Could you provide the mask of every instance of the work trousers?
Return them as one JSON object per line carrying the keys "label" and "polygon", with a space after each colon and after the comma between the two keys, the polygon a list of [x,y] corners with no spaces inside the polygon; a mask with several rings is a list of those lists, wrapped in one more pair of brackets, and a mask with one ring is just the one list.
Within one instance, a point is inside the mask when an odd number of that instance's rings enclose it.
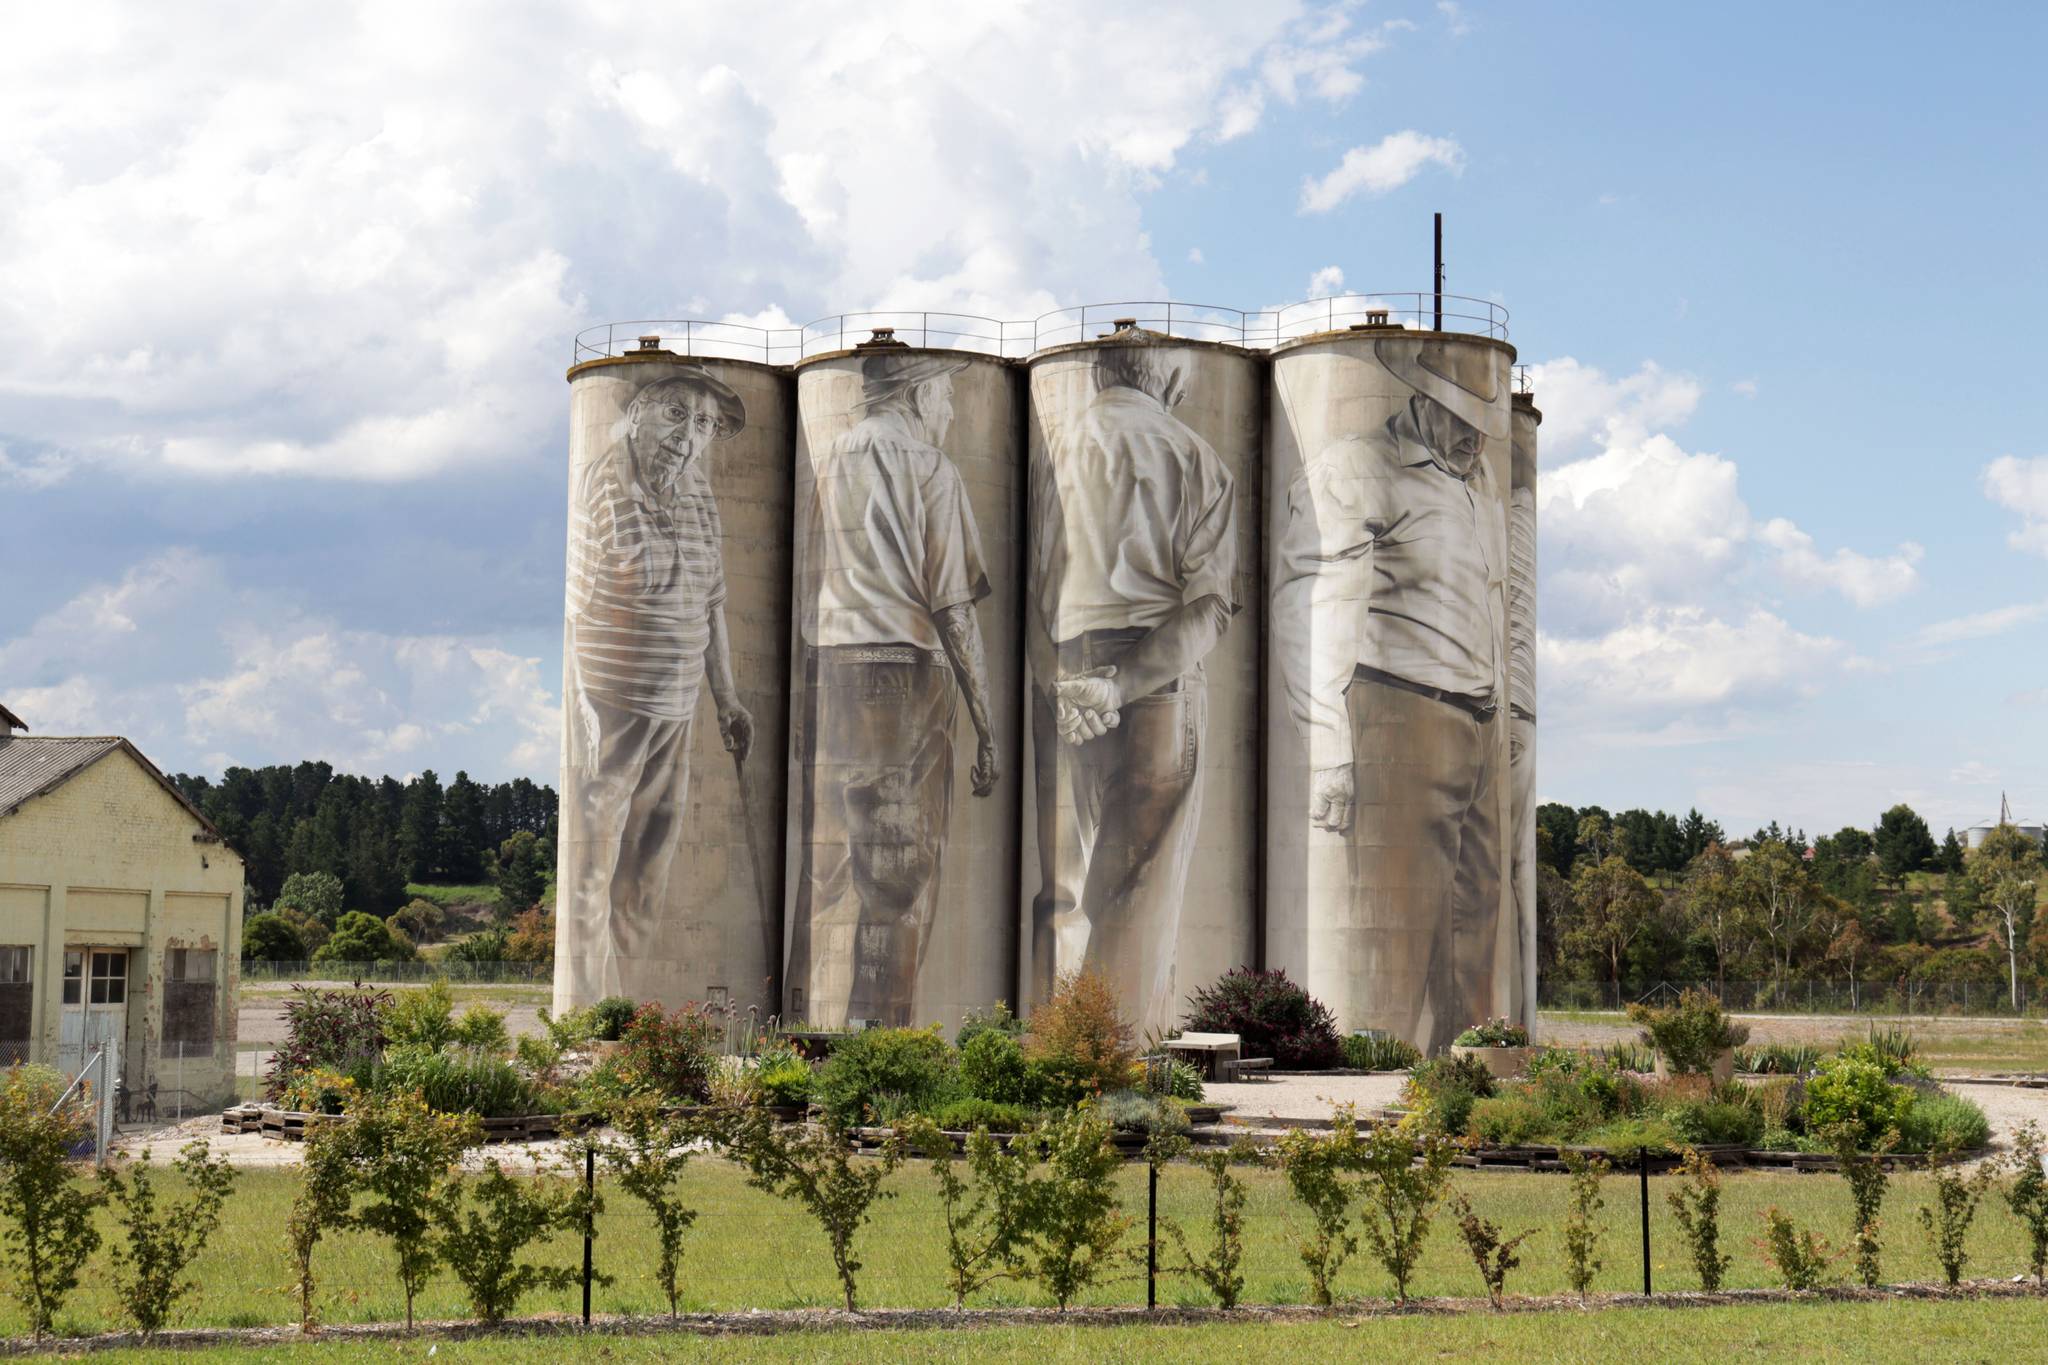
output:
{"label": "work trousers", "polygon": [[588,1003],[614,994],[637,998],[653,993],[654,982],[638,980],[638,968],[653,957],[662,921],[676,909],[682,890],[670,886],[688,794],[692,720],[649,717],[587,696],[595,734],[573,698],[568,709],[564,777],[568,787],[558,864],[558,915],[570,922],[568,932],[559,937],[555,972],[556,1002]]}
{"label": "work trousers", "polygon": [[810,650],[797,722],[802,788],[799,872],[787,975],[790,1012],[814,1025],[837,1026],[849,1020],[874,1020],[889,1026],[911,1025],[918,968],[930,935],[950,814],[957,685],[944,653],[900,645],[830,647]]}
{"label": "work trousers", "polygon": [[1348,838],[1348,900],[1324,910],[1331,948],[1348,964],[1350,1023],[1390,1031],[1430,1053],[1445,1047],[1464,1028],[1492,1016],[1519,1014],[1521,934],[1504,888],[1506,804],[1504,715],[1483,719],[1454,704],[1360,676],[1346,692],[1355,748],[1355,800]]}
{"label": "work trousers", "polygon": [[[1206,728],[1206,689],[1199,665],[1159,692],[1123,703],[1117,727],[1077,746],[1058,739],[1053,707],[1045,691],[1034,686],[1032,728],[1041,882],[1033,906],[1032,968],[1039,1000],[1044,998],[1060,975],[1086,968],[1104,976],[1139,1033],[1177,1021],[1175,963],[1182,899],[1200,816],[1200,768]],[[1102,633],[1061,644],[1061,670],[1071,673],[1113,662],[1133,643],[1129,633]]]}

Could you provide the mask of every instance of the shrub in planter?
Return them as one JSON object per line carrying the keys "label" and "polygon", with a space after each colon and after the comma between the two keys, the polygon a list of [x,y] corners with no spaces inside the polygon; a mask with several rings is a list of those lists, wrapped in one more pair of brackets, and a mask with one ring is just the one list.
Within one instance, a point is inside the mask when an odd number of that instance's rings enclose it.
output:
{"label": "shrub in planter", "polygon": [[458,1048],[432,1051],[416,1047],[393,1048],[384,1065],[377,1070],[373,1088],[381,1093],[411,1091],[430,1109],[445,1114],[471,1114],[488,1119],[535,1112],[537,1100],[533,1085],[504,1058]]}
{"label": "shrub in planter", "polygon": [[1475,1101],[1493,1096],[1496,1092],[1495,1080],[1481,1062],[1468,1057],[1447,1056],[1428,1060],[1415,1067],[1403,1091],[1403,1103],[1420,1116],[1423,1122],[1444,1133],[1459,1134],[1466,1130]]}
{"label": "shrub in planter", "polygon": [[1367,1071],[1397,1071],[1410,1069],[1422,1060],[1421,1052],[1401,1038],[1377,1033],[1352,1033],[1342,1040],[1344,1067]]}
{"label": "shrub in planter", "polygon": [[1489,1146],[1502,1147],[1522,1146],[1539,1140],[1553,1132],[1543,1107],[1530,1098],[1517,1095],[1478,1100],[1472,1104],[1466,1132],[1472,1137]]}
{"label": "shrub in planter", "polygon": [[816,1075],[812,1095],[837,1122],[848,1125],[860,1124],[872,1113],[882,1118],[884,1098],[894,1099],[888,1108],[897,1112],[915,1112],[942,1098],[942,1091],[951,1078],[954,1060],[952,1050],[935,1029],[879,1028],[852,1034],[840,1042]]}
{"label": "shrub in planter", "polygon": [[1344,1048],[1331,1011],[1280,970],[1262,971],[1236,967],[1211,986],[1195,990],[1184,1026],[1187,1031],[1235,1033],[1241,1038],[1241,1055],[1271,1057],[1276,1070],[1323,1070],[1343,1064]]}
{"label": "shrub in planter", "polygon": [[987,1010],[973,1009],[965,1015],[955,1038],[955,1047],[964,1054],[972,1040],[982,1033],[990,1031],[1017,1038],[1024,1032],[1023,1025],[1012,1013],[1005,1002],[999,1001]]}
{"label": "shrub in planter", "polygon": [[298,1073],[318,1068],[346,1071],[352,1064],[380,1058],[386,1044],[385,1020],[392,1004],[392,995],[382,990],[308,988],[296,985],[285,1007],[286,1041],[274,1054],[266,1089],[270,1099],[279,1100]]}
{"label": "shrub in planter", "polygon": [[1031,1014],[1025,1053],[1034,1062],[1043,1063],[1043,1078],[1050,1084],[1080,1088],[1074,1098],[1118,1090],[1128,1086],[1137,1056],[1131,1025],[1121,1015],[1115,993],[1103,978],[1092,972],[1085,971],[1061,976],[1051,997]]}
{"label": "shrub in planter", "polygon": [[764,1054],[748,1078],[748,1089],[757,1102],[780,1107],[799,1107],[809,1104],[815,1082],[815,1075],[809,1063],[791,1051],[772,1055]]}
{"label": "shrub in planter", "polygon": [[1716,1100],[1680,1103],[1666,1112],[1664,1118],[1679,1135],[1689,1143],[1710,1145],[1730,1144],[1752,1147],[1759,1142],[1765,1130],[1763,1118],[1757,1110],[1747,1105]]}
{"label": "shrub in planter", "polygon": [[1909,1088],[1891,1083],[1878,1063],[1840,1054],[1824,1062],[1805,1087],[1804,1123],[1808,1132],[1821,1132],[1837,1125],[1853,1124],[1858,1134],[1858,1146],[1867,1149],[1887,1130],[1900,1127],[1915,1098]]}
{"label": "shrub in planter", "polygon": [[1002,1029],[985,1027],[970,1035],[959,1048],[959,1078],[968,1095],[980,1100],[1009,1105],[1022,1105],[1030,1096],[1028,1067],[1022,1047],[1015,1035]]}
{"label": "shrub in planter", "polygon": [[1586,1135],[1583,1144],[1605,1150],[1619,1161],[1635,1160],[1644,1149],[1654,1154],[1669,1154],[1677,1151],[1686,1144],[1672,1126],[1662,1118],[1623,1118],[1608,1124]]}
{"label": "shrub in planter", "polygon": [[1099,1116],[1117,1132],[1176,1135],[1185,1135],[1191,1128],[1185,1112],[1178,1103],[1170,1099],[1154,1097],[1135,1090],[1125,1090],[1105,1096],[1098,1107]]}
{"label": "shrub in planter", "polygon": [[718,1027],[701,1011],[687,1007],[670,1012],[651,1002],[636,1009],[620,1035],[619,1074],[632,1092],[655,1093],[681,1100],[702,1100],[707,1096],[720,1038]]}
{"label": "shrub in planter", "polygon": [[977,1098],[954,1100],[939,1106],[930,1116],[937,1127],[949,1131],[971,1131],[977,1128],[984,1128],[993,1133],[1016,1133],[1024,1130],[1031,1122],[1031,1113],[1023,1105],[994,1102]]}
{"label": "shrub in planter", "polygon": [[1900,1149],[1909,1152],[1967,1152],[1983,1147],[1990,1142],[1990,1128],[1983,1110],[1968,1098],[1942,1093],[1916,1096],[1899,1117]]}
{"label": "shrub in planter", "polygon": [[1671,1073],[1700,1074],[1712,1072],[1720,1056],[1748,1039],[1749,1030],[1730,1021],[1718,998],[1709,992],[1688,988],[1671,1007],[1654,1007],[1637,1003],[1628,1005],[1628,1017],[1644,1028],[1644,1040],[1652,1046]]}
{"label": "shrub in planter", "polygon": [[598,1041],[618,1041],[622,1039],[638,1008],[633,1000],[620,996],[613,996],[598,1000],[583,1011],[589,1038]]}
{"label": "shrub in planter", "polygon": [[1479,1048],[1523,1048],[1529,1046],[1529,1036],[1525,1028],[1501,1016],[1467,1028],[1453,1040],[1456,1046]]}

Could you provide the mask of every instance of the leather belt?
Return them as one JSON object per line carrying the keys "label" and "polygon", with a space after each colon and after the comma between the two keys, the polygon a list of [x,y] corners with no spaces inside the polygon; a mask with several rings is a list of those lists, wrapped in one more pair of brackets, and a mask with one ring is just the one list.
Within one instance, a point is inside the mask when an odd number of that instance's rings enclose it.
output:
{"label": "leather belt", "polygon": [[943,668],[949,664],[944,650],[926,649],[908,644],[850,644],[830,646],[811,646],[811,652],[815,657],[837,663],[879,663],[906,664],[929,663]]}
{"label": "leather belt", "polygon": [[1356,667],[1354,675],[1357,679],[1405,691],[1450,705],[1482,723],[1490,722],[1500,710],[1497,702],[1482,702],[1470,696],[1414,682],[1361,664]]}

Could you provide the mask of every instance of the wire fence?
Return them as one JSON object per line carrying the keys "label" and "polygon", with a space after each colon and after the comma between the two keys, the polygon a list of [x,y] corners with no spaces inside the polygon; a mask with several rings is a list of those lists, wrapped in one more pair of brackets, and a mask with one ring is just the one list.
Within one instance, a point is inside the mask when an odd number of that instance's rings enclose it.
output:
{"label": "wire fence", "polygon": [[554,976],[552,963],[493,961],[478,962],[458,961],[279,961],[244,959],[241,968],[242,984],[321,983],[423,984],[438,979],[454,983],[551,985]]}
{"label": "wire fence", "polygon": [[929,310],[868,310],[834,315],[798,325],[767,327],[747,323],[697,319],[647,319],[598,324],[576,333],[571,362],[577,364],[654,349],[694,357],[740,359],[782,366],[852,348],[881,331],[897,342],[917,347],[959,350],[1018,360],[1047,348],[1095,339],[1127,324],[1184,340],[1229,344],[1251,350],[1271,349],[1308,336],[1356,328],[1435,330],[1507,340],[1509,313],[1499,302],[1475,297],[1419,291],[1342,294],[1253,312],[1220,305],[1168,300],[1130,300],[1093,303],[1057,309],[1028,319],[1007,319]]}
{"label": "wire fence", "polygon": [[1730,1011],[1749,1013],[1898,1015],[1917,1016],[2040,1017],[2048,1010],[2048,997],[2022,979],[2015,999],[2007,982],[1932,981],[1774,980],[1762,981],[1664,981],[1620,984],[1595,981],[1542,980],[1538,988],[1539,1009],[1552,1010],[1623,1011],[1628,1004],[1665,1002],[1689,988],[1716,994]]}

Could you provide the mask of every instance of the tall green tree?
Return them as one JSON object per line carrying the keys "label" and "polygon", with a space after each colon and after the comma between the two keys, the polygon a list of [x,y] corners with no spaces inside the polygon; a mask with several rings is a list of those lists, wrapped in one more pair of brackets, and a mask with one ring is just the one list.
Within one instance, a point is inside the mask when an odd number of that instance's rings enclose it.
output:
{"label": "tall green tree", "polygon": [[440,865],[443,873],[456,882],[467,883],[478,881],[484,873],[484,860],[490,846],[485,826],[483,793],[464,771],[459,771],[447,789],[442,810]]}
{"label": "tall green tree", "polygon": [[1792,977],[1792,959],[1814,924],[1823,892],[1815,885],[1805,863],[1785,842],[1769,840],[1757,846],[1737,865],[1734,887],[1743,912],[1753,922],[1771,950],[1773,973],[1782,978]]}
{"label": "tall green tree", "polygon": [[1584,862],[1570,885],[1576,910],[1572,923],[1563,936],[1564,952],[1598,964],[1618,989],[1624,978],[1624,964],[1630,947],[1649,927],[1660,903],[1656,892],[1624,859],[1611,856],[1598,863]]}
{"label": "tall green tree", "polygon": [[1975,903],[1991,914],[1994,928],[2008,955],[2010,1000],[2018,1008],[2017,969],[2020,944],[2027,938],[2041,901],[2042,855],[2034,840],[2011,825],[2003,824],[1992,830],[1967,861],[1962,880]]}
{"label": "tall green tree", "polygon": [[344,885],[340,878],[328,872],[295,873],[286,879],[273,905],[274,911],[296,910],[306,914],[331,929],[341,917],[344,903]]}
{"label": "tall green tree", "polygon": [[426,769],[406,787],[397,837],[397,855],[409,882],[427,882],[436,872],[440,853],[443,792],[440,782],[434,770]]}
{"label": "tall green tree", "polygon": [[1935,856],[1936,847],[1926,821],[1903,802],[1885,811],[1874,834],[1875,850],[1885,875],[1896,884],[1902,883],[1907,874],[1924,869]]}

